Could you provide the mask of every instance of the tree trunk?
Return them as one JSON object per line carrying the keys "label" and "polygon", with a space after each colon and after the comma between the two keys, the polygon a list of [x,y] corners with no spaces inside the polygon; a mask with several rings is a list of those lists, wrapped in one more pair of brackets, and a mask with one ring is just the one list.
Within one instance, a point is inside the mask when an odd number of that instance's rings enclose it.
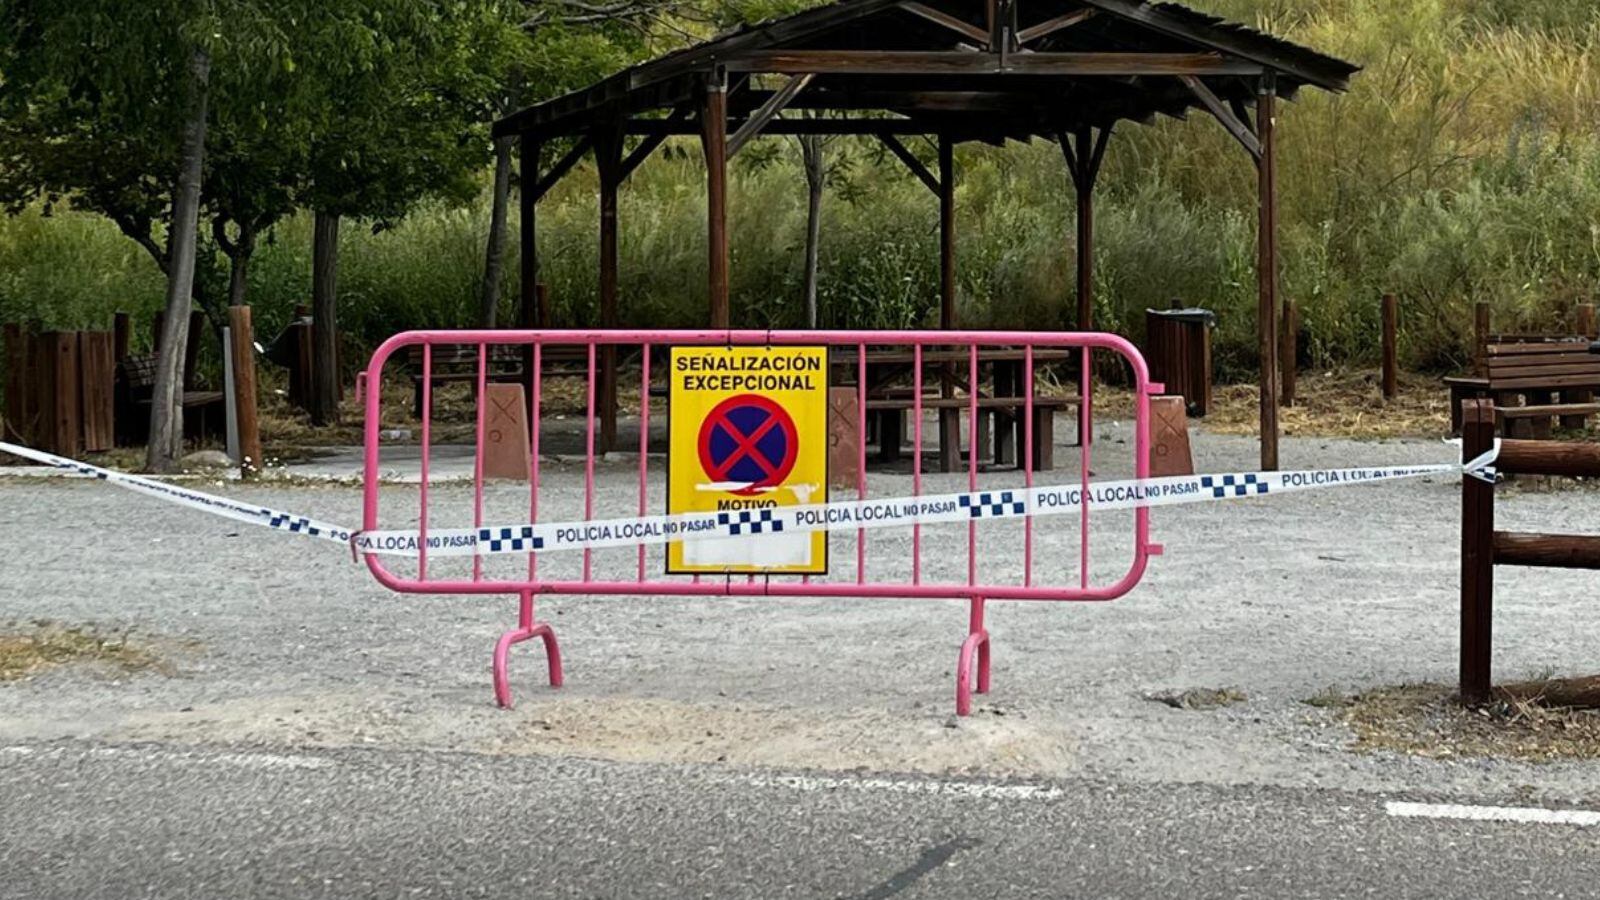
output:
{"label": "tree trunk", "polygon": [[171,472],[183,448],[183,428],[181,402],[182,367],[187,341],[187,329],[197,250],[197,229],[205,146],[210,62],[208,50],[198,47],[191,52],[179,170],[174,192],[168,251],[169,271],[163,332],[152,401],[146,468],[154,472]]}
{"label": "tree trunk", "polygon": [[824,185],[824,156],[823,137],[816,135],[806,135],[799,138],[801,145],[808,190],[807,225],[804,270],[804,304],[807,328],[816,328],[818,323],[818,265],[819,259],[821,203]]}
{"label": "tree trunk", "polygon": [[515,137],[507,136],[495,140],[495,163],[492,196],[492,208],[480,300],[479,321],[482,328],[491,329],[495,327],[500,296],[500,286],[503,273],[512,160],[512,147]]}
{"label": "tree trunk", "polygon": [[244,306],[246,301],[248,269],[256,244],[255,228],[241,224],[237,241],[224,241],[225,235],[219,234],[217,243],[229,258],[230,264],[230,272],[228,294],[228,306]]}
{"label": "tree trunk", "polygon": [[313,325],[312,394],[310,408],[312,423],[318,426],[336,424],[340,417],[339,407],[342,396],[337,357],[336,294],[338,238],[340,219],[338,214],[317,211],[314,220],[312,315]]}

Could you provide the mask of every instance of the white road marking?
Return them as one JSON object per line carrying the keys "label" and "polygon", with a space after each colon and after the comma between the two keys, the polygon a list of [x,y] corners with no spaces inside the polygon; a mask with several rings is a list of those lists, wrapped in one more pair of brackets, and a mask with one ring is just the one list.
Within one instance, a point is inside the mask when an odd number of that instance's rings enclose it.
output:
{"label": "white road marking", "polygon": [[1391,816],[1406,818],[1423,818],[1582,826],[1600,825],[1600,812],[1583,810],[1557,810],[1553,809],[1417,803],[1392,801],[1385,804],[1385,811]]}
{"label": "white road marking", "polygon": [[100,747],[78,748],[17,745],[0,748],[0,754],[57,758],[70,754],[83,758],[109,759],[113,758],[186,763],[211,763],[245,768],[264,769],[321,769],[334,765],[333,761],[322,758],[293,754],[187,751],[165,750],[141,747]]}
{"label": "white road marking", "polygon": [[741,776],[739,782],[760,787],[777,787],[806,792],[849,790],[966,797],[975,799],[1050,800],[1061,797],[1064,793],[1060,788],[1038,785],[1016,784],[998,784],[968,781],[948,781],[933,779],[904,779],[858,778],[799,775],[787,776]]}

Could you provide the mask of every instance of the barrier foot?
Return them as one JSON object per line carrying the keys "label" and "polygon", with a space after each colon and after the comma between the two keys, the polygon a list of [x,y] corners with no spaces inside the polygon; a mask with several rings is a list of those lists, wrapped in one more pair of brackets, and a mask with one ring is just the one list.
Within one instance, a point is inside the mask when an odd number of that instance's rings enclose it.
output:
{"label": "barrier foot", "polygon": [[[972,598],[968,634],[961,647],[956,672],[956,714],[965,717],[971,713],[971,693],[987,694],[990,688],[991,648],[989,636],[984,625],[984,598]],[[976,671],[974,671],[974,656],[976,656]]]}
{"label": "barrier foot", "polygon": [[496,702],[500,707],[509,709],[513,706],[508,677],[508,656],[511,646],[537,638],[543,641],[548,662],[550,685],[558,689],[563,683],[562,665],[558,642],[551,626],[545,623],[535,624],[533,614],[533,595],[531,591],[523,591],[520,596],[519,623],[518,628],[503,633],[498,640],[494,651],[492,671]]}

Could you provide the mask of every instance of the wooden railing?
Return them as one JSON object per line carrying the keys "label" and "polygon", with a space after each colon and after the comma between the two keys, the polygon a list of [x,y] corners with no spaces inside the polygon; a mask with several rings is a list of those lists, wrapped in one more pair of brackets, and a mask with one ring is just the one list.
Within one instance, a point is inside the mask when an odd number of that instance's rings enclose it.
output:
{"label": "wooden railing", "polygon": [[[1465,703],[1474,704],[1488,701],[1491,687],[1492,618],[1495,565],[1507,565],[1600,570],[1600,536],[1495,531],[1495,485],[1468,476],[1463,478],[1462,507],[1460,696]],[[1527,440],[1502,440],[1496,466],[1500,473],[1576,477],[1600,477],[1600,444]],[[1481,399],[1463,401],[1463,455],[1470,460],[1492,449],[1495,437],[1495,414],[1492,400]]]}

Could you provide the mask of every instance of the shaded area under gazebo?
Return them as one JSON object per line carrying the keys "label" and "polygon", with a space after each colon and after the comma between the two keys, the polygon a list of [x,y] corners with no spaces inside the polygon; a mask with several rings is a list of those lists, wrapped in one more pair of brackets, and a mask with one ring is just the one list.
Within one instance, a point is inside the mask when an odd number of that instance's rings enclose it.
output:
{"label": "shaded area under gazebo", "polygon": [[[594,154],[600,181],[599,325],[615,329],[618,319],[617,192],[622,182],[671,135],[698,135],[707,171],[708,311],[712,328],[729,327],[727,206],[727,160],[760,135],[845,134],[877,137],[937,198],[940,215],[940,327],[955,328],[954,146],[967,140],[995,144],[1040,138],[1060,143],[1077,199],[1077,328],[1093,329],[1093,189],[1112,134],[1118,122],[1147,122],[1204,108],[1254,159],[1259,173],[1258,316],[1262,469],[1278,468],[1278,302],[1275,153],[1276,102],[1307,86],[1342,92],[1358,67],[1296,44],[1171,3],[1107,0],[844,0],[737,31],[619,72],[585,89],[526,108],[496,123],[494,134],[520,138],[521,170],[521,325],[535,325],[537,270],[536,205],[585,155]],[[609,349],[601,367],[602,447],[612,449],[616,440],[616,361]],[[900,139],[923,135],[937,142],[937,163],[926,167]],[[540,150],[554,141],[572,142],[566,152],[543,169]]]}

